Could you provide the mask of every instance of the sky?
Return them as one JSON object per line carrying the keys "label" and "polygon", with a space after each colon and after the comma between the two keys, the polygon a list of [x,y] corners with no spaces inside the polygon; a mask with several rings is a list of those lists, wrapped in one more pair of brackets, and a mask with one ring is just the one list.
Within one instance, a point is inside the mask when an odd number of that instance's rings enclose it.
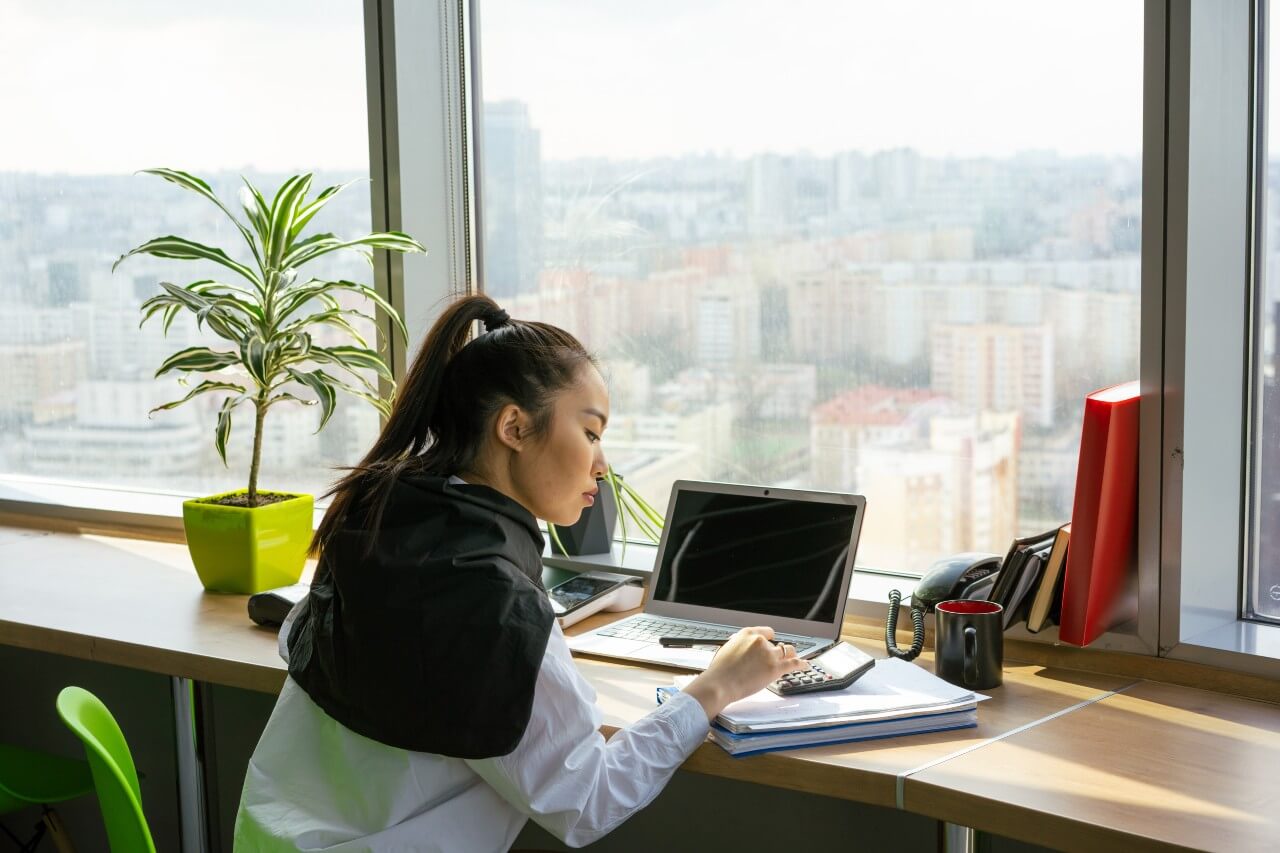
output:
{"label": "sky", "polygon": [[[795,0],[481,0],[480,25],[484,99],[527,102],[547,160],[588,156],[627,159],[709,152],[743,157],[762,152],[818,154],[908,146],[933,156],[1006,156],[1025,150],[1133,156],[1141,151],[1142,0],[1074,0],[1069,4],[980,0]],[[252,168],[261,171],[368,168],[362,5],[358,0],[221,0],[217,3],[175,3],[170,0],[0,0],[0,113],[9,132],[0,135],[0,171],[123,173],[158,164],[197,170]]]}

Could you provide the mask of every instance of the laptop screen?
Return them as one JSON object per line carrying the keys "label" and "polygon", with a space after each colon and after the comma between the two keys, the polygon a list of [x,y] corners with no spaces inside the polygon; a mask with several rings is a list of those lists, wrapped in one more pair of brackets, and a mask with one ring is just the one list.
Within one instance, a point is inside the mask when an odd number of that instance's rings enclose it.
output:
{"label": "laptop screen", "polygon": [[835,620],[858,507],[836,503],[683,490],[677,490],[667,527],[665,545],[654,583],[653,600],[827,622]]}

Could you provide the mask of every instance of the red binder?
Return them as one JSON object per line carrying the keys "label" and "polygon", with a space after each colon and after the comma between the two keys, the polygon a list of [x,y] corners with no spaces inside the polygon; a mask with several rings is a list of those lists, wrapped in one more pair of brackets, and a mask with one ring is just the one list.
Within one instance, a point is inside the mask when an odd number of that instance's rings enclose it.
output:
{"label": "red binder", "polygon": [[1062,642],[1083,646],[1090,643],[1111,626],[1131,617],[1132,598],[1124,594],[1135,561],[1140,390],[1137,380],[1093,392],[1086,398],[1071,526],[1071,539],[1066,562],[1059,636]]}

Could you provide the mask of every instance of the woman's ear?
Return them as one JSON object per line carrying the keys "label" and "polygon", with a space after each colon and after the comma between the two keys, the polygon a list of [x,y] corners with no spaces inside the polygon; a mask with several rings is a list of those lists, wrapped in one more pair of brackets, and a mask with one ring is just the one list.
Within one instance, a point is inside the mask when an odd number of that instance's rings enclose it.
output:
{"label": "woman's ear", "polygon": [[495,421],[496,436],[499,442],[516,452],[520,452],[527,444],[530,433],[530,422],[526,413],[518,406],[514,404],[508,404],[500,410]]}

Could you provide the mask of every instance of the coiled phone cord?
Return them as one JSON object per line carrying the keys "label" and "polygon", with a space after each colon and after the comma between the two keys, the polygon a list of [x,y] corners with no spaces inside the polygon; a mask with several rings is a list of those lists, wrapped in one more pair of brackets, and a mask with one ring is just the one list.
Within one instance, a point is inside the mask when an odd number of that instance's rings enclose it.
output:
{"label": "coiled phone cord", "polygon": [[886,625],[885,641],[887,653],[894,657],[907,661],[911,661],[919,655],[923,647],[925,635],[924,616],[924,608],[914,605],[911,610],[911,616],[913,624],[913,637],[911,647],[907,650],[900,649],[896,643],[896,631],[898,615],[898,609],[903,596],[898,589],[889,590],[889,609]]}

